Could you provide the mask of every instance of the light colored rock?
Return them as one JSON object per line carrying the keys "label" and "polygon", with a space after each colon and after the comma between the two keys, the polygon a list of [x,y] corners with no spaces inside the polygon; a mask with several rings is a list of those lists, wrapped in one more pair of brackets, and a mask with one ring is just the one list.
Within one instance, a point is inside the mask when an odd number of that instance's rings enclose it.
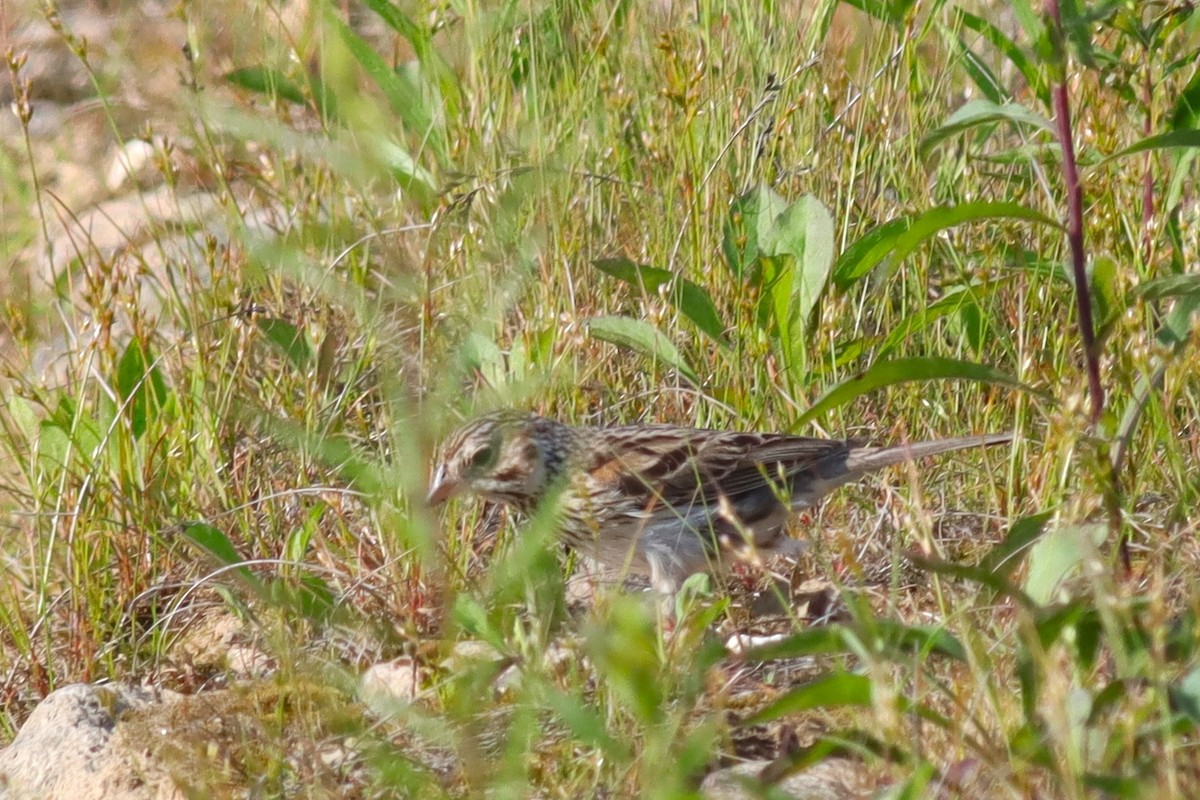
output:
{"label": "light colored rock", "polygon": [[156,800],[182,800],[182,796],[167,775],[152,776],[135,767],[114,738],[118,717],[128,711],[173,701],[176,695],[132,686],[73,684],[54,691],[41,702],[23,726],[10,746],[0,751],[0,797],[4,800]]}
{"label": "light colored rock", "polygon": [[162,143],[133,138],[121,145],[112,156],[105,178],[105,185],[108,190],[115,192],[131,179],[141,185],[145,185],[153,179],[149,177],[153,172],[154,162],[158,147],[162,147]]}
{"label": "light colored rock", "polygon": [[[775,795],[800,800],[855,800],[869,796],[862,788],[860,777],[863,766],[847,759],[829,759],[786,777],[770,786]],[[759,776],[772,761],[754,761],[737,765],[711,773],[703,781],[701,791],[706,800],[754,800],[765,795],[767,787],[759,782]]]}
{"label": "light colored rock", "polygon": [[360,684],[360,695],[369,706],[375,708],[393,703],[407,703],[416,699],[421,691],[421,684],[424,677],[422,668],[414,659],[403,657],[391,661],[378,663],[369,667],[363,675]]}

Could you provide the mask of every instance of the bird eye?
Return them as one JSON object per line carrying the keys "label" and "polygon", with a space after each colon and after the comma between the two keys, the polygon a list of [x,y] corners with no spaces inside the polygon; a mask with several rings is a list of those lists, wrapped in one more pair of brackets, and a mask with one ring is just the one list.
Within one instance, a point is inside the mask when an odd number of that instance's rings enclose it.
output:
{"label": "bird eye", "polygon": [[494,448],[490,445],[482,448],[473,455],[470,460],[470,466],[474,469],[481,469],[485,468],[492,462],[494,454]]}

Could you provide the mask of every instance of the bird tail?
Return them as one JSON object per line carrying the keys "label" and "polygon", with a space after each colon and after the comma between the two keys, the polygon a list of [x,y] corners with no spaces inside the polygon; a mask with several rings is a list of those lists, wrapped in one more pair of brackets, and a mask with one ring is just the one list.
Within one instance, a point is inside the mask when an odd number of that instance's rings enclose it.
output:
{"label": "bird tail", "polygon": [[1013,435],[1005,432],[985,435],[962,437],[880,447],[864,447],[852,449],[845,462],[846,480],[852,480],[867,473],[889,466],[912,461],[949,452],[978,447],[988,447],[1012,442]]}

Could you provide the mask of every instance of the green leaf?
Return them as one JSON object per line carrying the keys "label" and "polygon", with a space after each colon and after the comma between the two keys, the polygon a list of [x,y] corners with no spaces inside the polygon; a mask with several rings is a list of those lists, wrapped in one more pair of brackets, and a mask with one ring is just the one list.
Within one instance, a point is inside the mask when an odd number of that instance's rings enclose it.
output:
{"label": "green leaf", "polygon": [[307,369],[313,358],[312,349],[302,331],[282,319],[262,317],[257,320],[257,325],[271,343],[278,347],[282,352],[298,369],[303,370]]}
{"label": "green leaf", "polygon": [[1172,707],[1189,717],[1194,722],[1200,725],[1200,666],[1196,666],[1180,680],[1169,688],[1168,693]]}
{"label": "green leaf", "polygon": [[206,523],[193,522],[183,524],[183,534],[195,544],[224,565],[240,564],[243,560],[235,547],[228,537],[220,529]]}
{"label": "green leaf", "polygon": [[844,290],[860,278],[865,275],[890,252],[895,249],[900,239],[911,227],[912,219],[908,217],[901,217],[876,226],[854,242],[841,254],[833,270],[833,280],[839,290]]}
{"label": "green leaf", "polygon": [[364,0],[364,4],[373,11],[390,27],[398,33],[412,45],[415,51],[422,54],[428,51],[432,45],[426,30],[415,23],[396,6],[387,0]]}
{"label": "green leaf", "polygon": [[[776,784],[789,775],[833,757],[848,757],[860,759],[864,756],[870,756],[900,764],[912,764],[913,756],[871,733],[856,728],[817,736],[812,744],[800,747],[781,755],[762,770],[758,779],[767,787]],[[885,793],[881,799],[894,800],[889,794]],[[773,797],[768,793],[763,797]]]}
{"label": "green leaf", "polygon": [[604,316],[590,318],[585,324],[590,335],[600,340],[630,349],[649,358],[656,363],[660,362],[675,370],[681,375],[694,384],[700,383],[695,373],[683,358],[673,343],[663,334],[648,323],[644,321],[622,316]]}
{"label": "green leaf", "polygon": [[[228,537],[217,527],[202,522],[183,523],[182,532],[185,537],[224,567],[242,564],[244,560]],[[264,584],[244,565],[235,571],[238,577],[253,590],[262,592]]]}
{"label": "green leaf", "polygon": [[1095,258],[1088,268],[1088,287],[1093,302],[1095,324],[1100,336],[1104,336],[1103,332],[1123,310],[1119,300],[1119,268],[1115,260],[1111,256],[1101,255]]}
{"label": "green leaf", "polygon": [[895,27],[904,24],[908,14],[914,4],[915,0],[845,0],[846,5],[856,8],[868,15]]}
{"label": "green leaf", "polygon": [[308,511],[303,525],[299,526],[286,537],[283,556],[287,560],[298,564],[303,562],[307,554],[310,543],[319,528],[320,522],[326,510],[325,504],[319,501]]}
{"label": "green leaf", "polygon": [[966,308],[979,308],[979,301],[993,296],[1000,287],[1008,283],[1010,279],[1001,279],[987,283],[957,288],[935,302],[920,309],[903,320],[885,337],[876,353],[876,358],[885,358],[914,334],[930,327],[938,320],[956,313],[963,313]]}
{"label": "green leaf", "polygon": [[598,711],[583,700],[554,689],[547,689],[542,700],[563,722],[575,738],[587,745],[597,747],[620,764],[630,758],[629,748],[625,743],[613,738],[607,729],[604,719]]}
{"label": "green leaf", "polygon": [[610,688],[643,723],[660,724],[666,712],[667,686],[662,679],[655,626],[645,608],[630,598],[623,598],[611,607],[605,619],[596,623],[587,631],[586,639],[589,656]]}
{"label": "green leaf", "polygon": [[223,76],[226,81],[234,85],[272,97],[277,97],[298,105],[315,107],[321,116],[326,119],[333,119],[337,117],[337,103],[317,76],[307,76],[308,90],[291,80],[281,71],[265,66],[253,66],[231,71]]}
{"label": "green leaf", "polygon": [[669,296],[685,317],[692,321],[697,327],[711,339],[721,344],[727,344],[725,333],[726,326],[722,320],[711,297],[702,287],[688,280],[679,279],[676,291]]}
{"label": "green leaf", "polygon": [[980,569],[1000,577],[1007,579],[1022,562],[1027,554],[1029,547],[1041,537],[1046,524],[1054,514],[1048,510],[1021,518],[1013,523],[1003,541],[992,547],[979,564]]}
{"label": "green leaf", "polygon": [[957,51],[963,67],[972,81],[988,100],[997,103],[1004,102],[1009,96],[998,78],[990,68],[985,60],[981,58],[961,39],[948,38],[949,44]]}
{"label": "green leaf", "polygon": [[1018,45],[999,28],[980,16],[964,11],[960,8],[954,8],[951,28],[956,30],[959,26],[979,34],[1013,65],[1019,72],[1044,106],[1050,106],[1050,101],[1047,85],[1040,68]]}
{"label": "green leaf", "polygon": [[864,373],[836,384],[823,392],[813,405],[803,413],[795,423],[796,428],[862,395],[880,388],[906,382],[957,379],[1000,385],[1041,396],[1046,393],[1037,391],[1007,374],[987,365],[948,358],[905,358],[877,362]]}
{"label": "green leaf", "polygon": [[838,624],[807,629],[781,640],[748,651],[745,655],[746,661],[765,661],[822,655],[841,654],[851,652],[844,639],[844,629]]}
{"label": "green leaf", "polygon": [[908,625],[892,620],[880,618],[872,620],[862,632],[864,637],[869,633],[875,651],[881,655],[893,657],[903,656],[915,651],[923,654],[930,653],[963,662],[966,658],[965,648],[957,638],[943,627],[934,625]]}
{"label": "green leaf", "polygon": [[971,581],[990,589],[998,595],[1012,600],[1028,610],[1033,610],[1037,607],[1027,595],[1008,581],[1006,577],[986,569],[931,557],[914,551],[905,554],[907,559],[915,566],[942,576]]}
{"label": "green leaf", "polygon": [[947,120],[923,139],[920,146],[922,153],[928,155],[929,151],[945,140],[975,128],[1000,122],[1006,122],[1019,126],[1030,126],[1041,129],[1053,135],[1054,131],[1053,122],[1018,103],[1012,102],[1001,104],[985,99],[977,99],[968,102],[953,112]]}
{"label": "green leaf", "polygon": [[647,294],[656,294],[665,286],[665,295],[672,305],[676,308],[700,330],[712,339],[722,344],[727,344],[725,337],[725,326],[710,295],[700,286],[665,269],[639,264],[625,258],[611,258],[592,261],[594,267],[609,275],[639,288]]}
{"label": "green leaf", "polygon": [[1197,71],[1191,78],[1177,99],[1171,117],[1170,128],[1175,131],[1186,130],[1192,130],[1200,128],[1200,71]]}
{"label": "green leaf", "polygon": [[905,657],[914,650],[935,653],[957,660],[965,659],[965,651],[961,643],[945,629],[937,626],[910,626],[884,619],[873,619],[861,626],[834,625],[805,630],[784,639],[750,651],[745,656],[746,660],[763,661],[822,655],[854,653],[858,647],[852,647],[848,640],[866,642],[875,654],[886,658]]}
{"label": "green leaf", "polygon": [[124,403],[124,410],[130,420],[131,432],[135,439],[142,436],[156,413],[167,403],[169,394],[164,378],[154,363],[153,352],[136,337],[128,344],[117,365],[116,387]]}
{"label": "green leaf", "polygon": [[867,676],[845,673],[837,673],[802,685],[789,691],[749,719],[748,724],[758,724],[817,708],[866,707],[871,704],[872,684]]}
{"label": "green leaf", "polygon": [[1169,275],[1143,282],[1136,287],[1133,293],[1135,297],[1139,297],[1146,300],[1159,300],[1172,297],[1200,297],[1200,274],[1181,274],[1177,275]]}
{"label": "green leaf", "polygon": [[1200,130],[1177,130],[1168,133],[1153,135],[1142,139],[1134,144],[1115,153],[1103,159],[1100,163],[1105,164],[1111,161],[1147,151],[1178,148],[1200,148]]}
{"label": "green leaf", "polygon": [[1085,558],[1094,553],[1106,537],[1106,527],[1099,524],[1061,527],[1044,535],[1031,549],[1028,557],[1029,567],[1024,586],[1026,592],[1034,602],[1044,605],[1052,599],[1062,580],[1080,566]]}
{"label": "green leaf", "polygon": [[888,257],[889,266],[894,267],[918,247],[944,229],[968,222],[992,219],[1021,219],[1055,227],[1062,227],[1041,213],[1016,203],[980,201],[953,206],[940,206],[913,217],[899,218],[874,229],[845,251],[833,269],[833,283],[843,290],[867,274]]}
{"label": "green leaf", "polygon": [[775,257],[778,269],[772,287],[774,313],[789,366],[798,366],[804,362],[805,346],[817,307],[827,285],[833,260],[834,228],[832,217],[822,203],[811,195],[806,195],[788,207],[768,230],[764,240],[760,240],[763,255]]}
{"label": "green leaf", "polygon": [[336,15],[330,13],[326,18],[351,54],[384,94],[392,111],[415,137],[434,152],[440,161],[445,162],[447,158],[446,145],[441,128],[430,104],[424,95],[419,71],[415,70],[411,73],[395,71],[371,45],[364,40]]}
{"label": "green leaf", "polygon": [[37,444],[38,466],[46,475],[53,476],[57,474],[66,467],[68,455],[71,451],[71,441],[67,431],[61,425],[48,420],[40,423]]}
{"label": "green leaf", "polygon": [[770,232],[776,220],[787,208],[787,202],[764,183],[736,199],[732,204],[724,226],[722,250],[727,266],[736,278],[745,278],[748,274],[748,268],[757,262],[760,256],[760,247],[764,239],[770,240]]}
{"label": "green leaf", "polygon": [[271,97],[277,97],[299,105],[307,105],[307,99],[302,89],[279,70],[263,66],[252,66],[232,70],[224,75],[223,79],[230,84]]}

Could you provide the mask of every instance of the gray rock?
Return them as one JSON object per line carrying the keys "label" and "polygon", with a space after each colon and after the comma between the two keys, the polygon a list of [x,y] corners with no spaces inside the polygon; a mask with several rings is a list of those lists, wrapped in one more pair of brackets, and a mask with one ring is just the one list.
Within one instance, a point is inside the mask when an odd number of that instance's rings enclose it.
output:
{"label": "gray rock", "polygon": [[867,796],[860,785],[862,765],[846,759],[830,759],[788,776],[768,787],[759,781],[759,776],[770,761],[749,762],[713,772],[704,779],[700,790],[707,800],[754,800],[765,796],[769,787],[773,797],[786,797],[795,800],[850,800]]}
{"label": "gray rock", "polygon": [[73,684],[54,691],[40,703],[23,726],[10,746],[0,751],[0,800],[172,800],[183,797],[166,776],[153,780],[136,768],[114,739],[118,719],[124,712],[168,701],[171,697],[157,691],[132,686]]}

